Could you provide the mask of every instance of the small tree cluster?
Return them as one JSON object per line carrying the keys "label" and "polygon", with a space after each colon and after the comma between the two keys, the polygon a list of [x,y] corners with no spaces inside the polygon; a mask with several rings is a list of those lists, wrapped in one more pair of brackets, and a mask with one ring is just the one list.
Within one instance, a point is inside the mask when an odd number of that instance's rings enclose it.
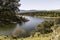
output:
{"label": "small tree cluster", "polygon": [[54,25],[54,21],[45,21],[43,22],[39,25],[36,27],[36,31],[43,33],[48,33],[52,32],[51,27]]}

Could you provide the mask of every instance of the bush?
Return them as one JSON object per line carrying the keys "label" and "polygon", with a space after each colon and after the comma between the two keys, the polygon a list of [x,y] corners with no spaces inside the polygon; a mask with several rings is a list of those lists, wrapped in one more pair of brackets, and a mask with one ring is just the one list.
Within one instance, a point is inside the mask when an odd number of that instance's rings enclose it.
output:
{"label": "bush", "polygon": [[55,24],[60,24],[60,18],[57,18],[54,20]]}
{"label": "bush", "polygon": [[22,29],[17,29],[13,31],[12,36],[15,37],[25,37],[26,31]]}
{"label": "bush", "polygon": [[36,32],[37,31],[32,30],[34,31],[30,31],[32,32],[30,34],[33,38],[34,36]]}
{"label": "bush", "polygon": [[36,30],[37,31],[43,33],[48,33],[52,32],[51,26],[52,27],[54,25],[54,21],[53,21],[47,20],[49,21],[45,21],[40,24],[35,28]]}

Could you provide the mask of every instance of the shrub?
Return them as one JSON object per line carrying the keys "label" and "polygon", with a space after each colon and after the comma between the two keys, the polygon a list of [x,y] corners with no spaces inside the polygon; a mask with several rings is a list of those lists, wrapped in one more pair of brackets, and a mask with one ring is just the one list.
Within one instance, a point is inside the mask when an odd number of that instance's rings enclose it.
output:
{"label": "shrub", "polygon": [[22,29],[17,29],[13,31],[12,36],[15,37],[25,37],[26,31]]}
{"label": "shrub", "polygon": [[37,31],[32,30],[34,31],[30,31],[32,32],[30,34],[33,38],[34,36],[36,32]]}
{"label": "shrub", "polygon": [[54,21],[53,21],[47,20],[49,21],[45,21],[40,24],[35,28],[36,30],[37,31],[43,33],[48,33],[52,32],[51,26],[52,27],[54,25]]}
{"label": "shrub", "polygon": [[54,20],[55,24],[60,24],[60,18],[57,18]]}

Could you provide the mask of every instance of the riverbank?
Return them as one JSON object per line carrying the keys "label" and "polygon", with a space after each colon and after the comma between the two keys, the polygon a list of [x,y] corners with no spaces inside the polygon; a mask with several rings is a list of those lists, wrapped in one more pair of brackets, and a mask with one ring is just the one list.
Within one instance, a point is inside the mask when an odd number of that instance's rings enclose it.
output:
{"label": "riverbank", "polygon": [[[30,17],[42,18],[60,18],[60,17],[55,17],[43,16],[32,16]],[[20,16],[24,17],[22,16],[29,16],[27,15],[16,15],[20,17]]]}
{"label": "riverbank", "polygon": [[58,38],[60,38],[59,35],[60,37],[60,34],[58,34],[58,36],[52,33],[48,34],[38,36],[40,37],[37,36],[33,37],[21,38],[14,39],[10,37],[4,36],[0,36],[0,40],[55,40],[53,39],[57,40],[56,39],[60,40]]}
{"label": "riverbank", "polygon": [[59,18],[60,16],[60,12],[56,11],[40,11],[36,12],[32,12],[20,13],[16,15],[20,15],[24,16],[22,15],[29,16],[37,17],[42,18],[40,17],[45,18],[57,18],[55,17]]}
{"label": "riverbank", "polygon": [[41,16],[35,16],[33,17],[42,18],[60,18],[60,17],[53,17]]}
{"label": "riverbank", "polygon": [[0,19],[0,26],[1,26],[13,23],[20,23],[30,21],[24,17],[20,16],[22,17],[17,16],[15,17],[14,17],[10,19],[11,18],[4,19]]}
{"label": "riverbank", "polygon": [[[38,37],[36,37],[38,36],[34,37],[22,38],[17,38],[17,40],[47,40],[51,39],[51,36],[47,37],[48,36],[44,37],[43,35]],[[15,40],[15,39],[5,36],[0,36],[0,40]]]}
{"label": "riverbank", "polygon": [[49,17],[47,16],[52,17],[60,17],[60,12],[56,11],[39,11],[37,12],[32,12],[20,13],[18,14],[23,15],[34,16],[46,16]]}
{"label": "riverbank", "polygon": [[[59,38],[60,38],[60,31],[59,31],[60,27],[56,28],[54,32],[54,29],[53,29],[53,32],[47,34],[40,34],[40,32],[37,32],[35,33],[34,37],[31,35],[29,37],[25,37],[25,38],[18,38],[18,37],[14,38],[13,37],[7,35],[7,36],[2,35],[0,36],[0,40],[56,40],[57,39],[57,40],[60,40]],[[37,34],[39,34],[39,36]],[[57,34],[56,33],[57,32]],[[56,27],[56,26],[55,26]],[[56,32],[55,31],[56,31]]]}
{"label": "riverbank", "polygon": [[[40,34],[39,38],[38,36],[31,37],[30,35],[30,37],[22,38],[17,38],[17,40],[47,40],[56,39],[55,35],[56,36],[59,35],[58,37],[60,36],[58,33],[57,35],[53,33],[49,34],[47,34],[43,35],[45,34]],[[0,36],[0,40],[16,40],[12,38],[13,37],[5,36]],[[35,22],[34,19],[33,21]],[[31,21],[31,20],[30,19],[30,21]],[[38,20],[38,22],[39,22],[39,21]],[[29,24],[30,24],[30,23],[29,22]],[[25,26],[24,25],[24,27],[25,27]],[[58,39],[58,38],[57,38],[57,39]]]}

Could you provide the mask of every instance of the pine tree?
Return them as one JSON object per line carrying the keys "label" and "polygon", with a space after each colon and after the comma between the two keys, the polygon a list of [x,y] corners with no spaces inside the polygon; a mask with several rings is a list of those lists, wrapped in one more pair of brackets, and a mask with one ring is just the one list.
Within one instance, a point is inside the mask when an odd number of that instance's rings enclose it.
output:
{"label": "pine tree", "polygon": [[20,10],[19,9],[18,7],[20,6],[19,2],[21,1],[19,0],[0,0],[0,21],[3,20],[3,21],[6,20],[7,22],[7,18],[9,20],[15,20],[16,18],[16,12]]}

